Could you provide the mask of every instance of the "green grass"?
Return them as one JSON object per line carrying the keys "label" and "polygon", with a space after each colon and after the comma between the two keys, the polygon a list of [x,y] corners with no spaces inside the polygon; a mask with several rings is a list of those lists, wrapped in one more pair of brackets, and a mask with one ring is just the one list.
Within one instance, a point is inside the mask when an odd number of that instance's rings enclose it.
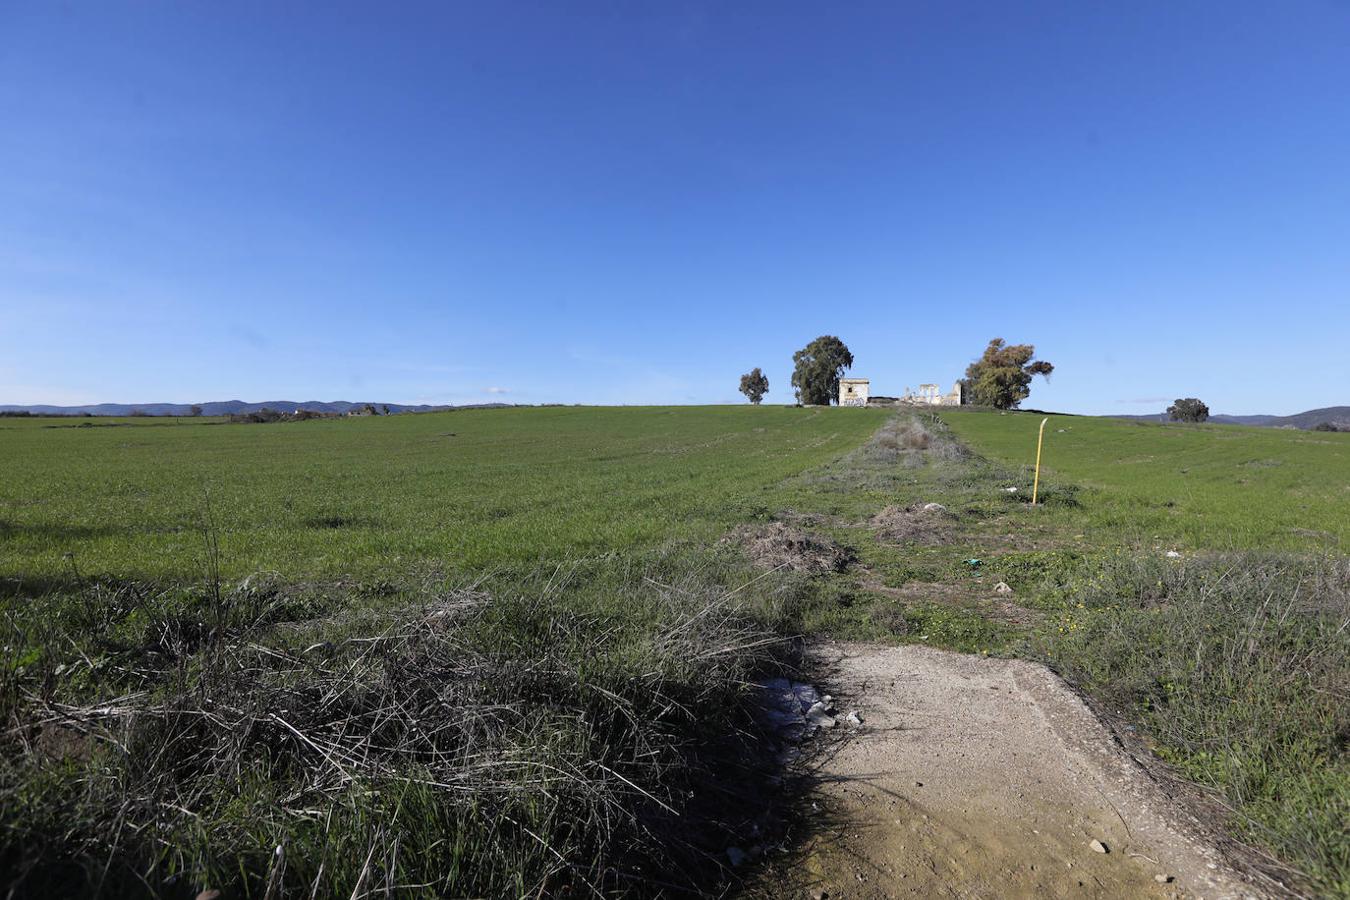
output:
{"label": "green grass", "polygon": [[[1076,510],[1046,509],[1053,521],[1085,532],[1092,545],[1230,550],[1251,549],[1322,550],[1350,545],[1350,435],[1234,426],[1166,424],[1052,415],[1045,429],[1042,479],[1079,486],[1085,494]],[[1034,460],[1040,414],[962,411],[942,413],[955,434],[988,458],[1016,470],[1021,491],[1030,491],[1030,467]]]}
{"label": "green grass", "polygon": [[700,408],[569,408],[489,410],[256,425],[213,424],[197,420],[127,419],[127,427],[70,427],[72,420],[0,419],[0,454],[7,470],[0,484],[0,578],[60,578],[76,567],[82,575],[133,578],[200,575],[200,526],[208,514],[220,532],[222,564],[227,578],[268,570],[292,578],[345,575],[389,578],[425,565],[446,573],[528,568],[577,556],[644,549],[672,539],[713,540],[731,524],[765,513],[772,486],[857,446],[886,418],[882,411],[704,406]]}
{"label": "green grass", "polygon": [[783,504],[785,483],[859,446],[886,416],[877,412],[744,407],[502,410],[254,425],[136,419],[114,427],[65,427],[70,421],[0,420],[0,454],[11,463],[0,490],[0,719],[15,724],[0,735],[0,882],[22,894],[187,896],[212,886],[238,896],[268,896],[272,880],[294,893],[349,896],[377,886],[410,896],[504,896],[650,894],[658,881],[696,892],[722,889],[730,875],[715,865],[781,791],[758,780],[765,758],[748,683],[791,661],[784,641],[814,587],[805,580],[756,572],[718,539],[731,525],[768,516]]}
{"label": "green grass", "polygon": [[[961,411],[941,415],[979,456],[960,464],[946,478],[964,489],[938,495],[982,516],[963,531],[960,551],[984,556],[980,570],[1013,586],[1018,603],[1043,613],[1043,621],[1005,649],[1047,661],[1106,709],[1135,724],[1176,772],[1216,793],[1231,809],[1227,828],[1290,866],[1274,874],[1318,895],[1350,896],[1350,752],[1350,696],[1350,566],[1342,549],[1350,535],[1350,441],[1343,435],[1232,427],[1141,424],[1115,420],[1052,416],[1047,427],[1043,508],[1025,506],[1026,461],[1034,452],[1038,414]],[[1003,493],[1004,513],[988,498]]]}
{"label": "green grass", "polygon": [[[199,420],[0,420],[0,645],[0,713],[10,723],[0,761],[0,869],[33,866],[32,884],[60,893],[137,891],[186,896],[205,886],[262,896],[270,876],[301,892],[320,876],[327,891],[347,895],[370,878],[456,896],[604,888],[641,893],[640,871],[702,890],[726,886],[710,869],[754,807],[722,773],[756,748],[745,683],[792,661],[776,638],[805,632],[1043,658],[1148,735],[1177,772],[1220,793],[1235,810],[1230,828],[1305,873],[1316,891],[1350,896],[1350,842],[1345,839],[1350,632],[1344,548],[1350,537],[1350,436],[1227,427],[1162,426],[1064,416],[1050,418],[1039,507],[1027,505],[1038,415],[965,411],[893,418],[878,410],[716,407],[515,409],[252,425]],[[755,572],[720,537],[739,524],[777,518],[821,533],[857,551],[851,571],[825,577]],[[869,521],[880,509],[935,501],[947,507],[946,534],[928,544],[879,541]],[[395,709],[376,749],[359,744],[373,710]],[[335,747],[362,763],[349,782],[328,782]],[[991,589],[1000,580],[1013,586],[1011,613]],[[271,854],[280,843],[294,854],[280,875]],[[264,714],[279,710],[313,745]],[[72,717],[84,738],[50,725]]]}

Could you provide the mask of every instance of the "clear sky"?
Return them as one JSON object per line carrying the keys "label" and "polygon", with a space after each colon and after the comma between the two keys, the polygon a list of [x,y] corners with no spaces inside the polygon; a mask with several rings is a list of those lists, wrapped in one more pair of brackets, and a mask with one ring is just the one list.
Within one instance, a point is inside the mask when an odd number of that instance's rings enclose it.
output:
{"label": "clear sky", "polygon": [[0,2],[0,404],[296,399],[456,402],[708,403],[737,401],[738,375],[758,364],[772,380],[767,402],[790,402],[791,353],[821,333],[843,337],[876,394],[958,377],[991,336],[1032,343],[1058,368],[1027,405],[1086,413],[1154,412],[1177,396],[1200,396],[1218,413],[1281,413],[1350,402],[1350,4],[1345,0],[1089,3],[540,2],[536,3]]}

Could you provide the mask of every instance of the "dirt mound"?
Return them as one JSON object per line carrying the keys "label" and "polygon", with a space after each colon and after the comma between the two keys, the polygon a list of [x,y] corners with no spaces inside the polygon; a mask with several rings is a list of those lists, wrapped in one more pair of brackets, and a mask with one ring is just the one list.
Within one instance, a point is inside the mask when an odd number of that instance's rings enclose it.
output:
{"label": "dirt mound", "polygon": [[741,526],[722,540],[739,546],[756,567],[768,569],[783,568],[792,571],[814,574],[843,571],[855,558],[853,551],[822,535],[806,531],[781,522],[774,522],[761,526]]}
{"label": "dirt mound", "polygon": [[953,531],[954,517],[941,505],[934,502],[907,507],[887,506],[870,520],[879,540],[890,543],[910,543],[928,545],[937,545],[947,542]]}

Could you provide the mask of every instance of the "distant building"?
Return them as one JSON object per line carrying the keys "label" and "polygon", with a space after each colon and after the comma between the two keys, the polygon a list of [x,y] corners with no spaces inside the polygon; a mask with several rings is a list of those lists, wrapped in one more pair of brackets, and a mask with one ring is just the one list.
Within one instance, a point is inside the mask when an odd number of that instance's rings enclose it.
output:
{"label": "distant building", "polygon": [[862,378],[842,378],[839,382],[839,406],[846,406],[863,407],[868,406],[870,380]]}
{"label": "distant building", "polygon": [[957,380],[950,393],[942,394],[939,385],[932,383],[920,385],[918,392],[912,392],[907,386],[904,394],[898,401],[899,405],[959,406],[962,404],[962,383]]}
{"label": "distant building", "polygon": [[961,381],[956,382],[950,392],[942,393],[938,384],[931,383],[921,384],[917,392],[911,390],[907,387],[902,397],[870,396],[870,380],[861,378],[846,378],[839,381],[839,405],[857,407],[940,406],[961,406],[963,398]]}

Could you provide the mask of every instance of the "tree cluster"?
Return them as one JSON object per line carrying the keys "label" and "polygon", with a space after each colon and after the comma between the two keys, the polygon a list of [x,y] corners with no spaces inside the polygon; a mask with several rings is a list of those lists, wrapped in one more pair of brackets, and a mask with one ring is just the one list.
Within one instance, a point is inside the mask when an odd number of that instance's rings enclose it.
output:
{"label": "tree cluster", "polygon": [[854,359],[846,345],[837,336],[825,335],[815,339],[793,355],[794,369],[791,380],[798,402],[804,405],[828,405],[837,401],[839,381],[845,371],[853,365]]}
{"label": "tree cluster", "polygon": [[1034,359],[1035,348],[1032,344],[1009,345],[1001,338],[994,338],[989,343],[981,357],[970,364],[962,382],[964,403],[1001,409],[1015,409],[1028,397],[1033,376],[1038,375],[1048,378],[1055,368],[1050,362]]}
{"label": "tree cluster", "polygon": [[1209,418],[1210,412],[1206,404],[1196,398],[1181,398],[1174,401],[1167,411],[1169,418],[1173,421],[1196,423],[1203,423]]}

